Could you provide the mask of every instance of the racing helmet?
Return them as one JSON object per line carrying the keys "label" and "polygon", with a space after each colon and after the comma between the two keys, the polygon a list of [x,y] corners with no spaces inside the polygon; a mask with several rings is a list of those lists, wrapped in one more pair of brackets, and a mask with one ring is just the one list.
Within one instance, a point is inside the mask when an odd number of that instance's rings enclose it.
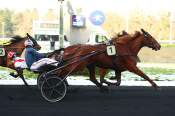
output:
{"label": "racing helmet", "polygon": [[33,46],[33,42],[29,39],[27,39],[24,43],[25,47],[28,46]]}

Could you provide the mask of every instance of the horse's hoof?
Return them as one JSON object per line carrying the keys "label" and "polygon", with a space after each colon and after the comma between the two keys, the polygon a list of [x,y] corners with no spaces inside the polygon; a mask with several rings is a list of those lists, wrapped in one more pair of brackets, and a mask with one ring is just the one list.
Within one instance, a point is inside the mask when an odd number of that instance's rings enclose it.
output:
{"label": "horse's hoof", "polygon": [[117,81],[116,86],[120,86],[121,83],[120,82],[118,83]]}
{"label": "horse's hoof", "polygon": [[159,86],[154,83],[153,86],[155,89],[155,90],[160,91],[161,89]]}
{"label": "horse's hoof", "polygon": [[100,87],[100,92],[104,92],[102,93],[106,92],[110,92],[109,91],[108,87],[104,86]]}
{"label": "horse's hoof", "polygon": [[157,91],[161,91],[162,89],[162,88],[158,86],[154,89]]}
{"label": "horse's hoof", "polygon": [[108,79],[112,80],[116,80],[116,78],[117,77],[113,76]]}
{"label": "horse's hoof", "polygon": [[17,75],[13,72],[12,71],[9,75],[14,78],[17,78],[19,76]]}

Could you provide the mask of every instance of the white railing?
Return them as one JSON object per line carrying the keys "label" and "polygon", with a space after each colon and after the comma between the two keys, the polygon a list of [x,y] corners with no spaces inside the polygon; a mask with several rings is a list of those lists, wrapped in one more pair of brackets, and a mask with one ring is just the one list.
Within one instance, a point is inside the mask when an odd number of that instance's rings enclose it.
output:
{"label": "white railing", "polygon": [[159,43],[164,44],[175,44],[175,40],[158,40]]}

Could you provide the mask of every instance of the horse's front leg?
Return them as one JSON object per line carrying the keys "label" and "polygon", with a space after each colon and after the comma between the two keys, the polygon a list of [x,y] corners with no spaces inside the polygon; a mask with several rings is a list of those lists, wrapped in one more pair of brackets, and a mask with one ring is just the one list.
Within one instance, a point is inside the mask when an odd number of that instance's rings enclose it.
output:
{"label": "horse's front leg", "polygon": [[87,66],[88,69],[89,70],[90,80],[91,81],[98,87],[99,87],[102,92],[107,91],[108,91],[108,88],[104,86],[100,83],[98,82],[95,76],[95,66],[91,65]]}
{"label": "horse's front leg", "polygon": [[134,73],[138,75],[148,81],[154,88],[158,88],[157,84],[152,81],[154,80],[152,80],[144,73],[137,67],[135,66],[130,66],[132,67],[128,67],[128,69],[129,71]]}
{"label": "horse's front leg", "polygon": [[121,82],[121,72],[116,70],[115,71],[115,77],[112,78],[112,80],[116,80],[118,82],[114,83],[114,85],[119,86],[120,86]]}

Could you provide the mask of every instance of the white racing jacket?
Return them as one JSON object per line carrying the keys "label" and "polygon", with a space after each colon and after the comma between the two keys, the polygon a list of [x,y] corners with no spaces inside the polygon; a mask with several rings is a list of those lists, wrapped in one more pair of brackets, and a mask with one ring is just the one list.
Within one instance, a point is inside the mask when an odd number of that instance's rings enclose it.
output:
{"label": "white racing jacket", "polygon": [[16,57],[13,61],[15,69],[16,68],[22,68],[23,69],[28,68],[24,58]]}

